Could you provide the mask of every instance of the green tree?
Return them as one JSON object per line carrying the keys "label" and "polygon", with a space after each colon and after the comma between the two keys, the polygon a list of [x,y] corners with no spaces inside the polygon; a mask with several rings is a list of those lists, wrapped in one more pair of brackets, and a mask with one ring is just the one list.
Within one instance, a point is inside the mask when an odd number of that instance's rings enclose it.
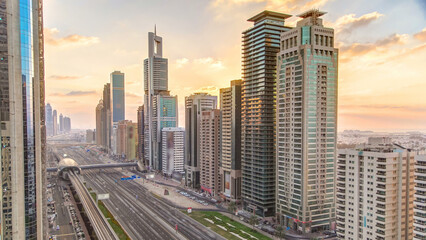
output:
{"label": "green tree", "polygon": [[234,217],[236,209],[237,211],[237,207],[235,203],[236,202],[230,202],[228,205],[228,212],[229,210],[232,214],[232,220]]}
{"label": "green tree", "polygon": [[254,215],[251,215],[249,219],[249,223],[253,226],[252,227],[254,231],[254,225],[258,224],[259,222],[259,220],[257,216],[253,214]]}

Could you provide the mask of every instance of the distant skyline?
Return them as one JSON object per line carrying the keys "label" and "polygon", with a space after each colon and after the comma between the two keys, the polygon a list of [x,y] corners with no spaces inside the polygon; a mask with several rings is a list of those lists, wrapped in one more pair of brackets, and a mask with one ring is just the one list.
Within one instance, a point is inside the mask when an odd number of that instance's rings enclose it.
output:
{"label": "distant skyline", "polygon": [[50,103],[53,108],[67,113],[73,120],[73,128],[95,128],[95,108],[102,96],[103,85],[109,81],[109,74],[118,69],[126,74],[126,119],[137,121],[137,106],[143,105],[143,60],[148,57],[147,36],[157,24],[157,33],[163,37],[164,44],[163,55],[169,59],[169,87],[171,94],[179,97],[180,126],[184,126],[184,97],[196,92],[206,92],[218,96],[220,88],[229,86],[230,80],[241,79],[241,33],[252,25],[246,20],[261,11],[271,10],[294,15],[285,25],[293,26],[298,19],[296,15],[314,7],[326,12],[324,25],[335,29],[336,43],[340,50],[339,73],[339,130],[352,129],[384,131],[415,130],[426,131],[426,97],[426,69],[423,65],[426,60],[426,4],[420,0],[397,1],[393,0],[362,1],[334,0],[225,0],[139,1],[135,0],[117,1],[110,0],[72,1],[44,0],[46,80],[46,103]]}

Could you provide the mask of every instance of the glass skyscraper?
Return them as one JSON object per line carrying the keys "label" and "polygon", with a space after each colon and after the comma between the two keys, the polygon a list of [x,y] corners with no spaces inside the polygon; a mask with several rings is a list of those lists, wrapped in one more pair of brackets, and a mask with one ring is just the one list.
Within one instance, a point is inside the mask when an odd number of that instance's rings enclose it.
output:
{"label": "glass skyscraper", "polygon": [[42,3],[37,0],[22,0],[16,1],[0,0],[0,116],[1,155],[0,182],[2,189],[0,193],[1,203],[0,208],[1,220],[0,239],[46,239],[43,234],[46,229],[44,223],[46,218],[44,204],[46,203],[44,186],[45,182],[45,139],[46,135],[45,122],[43,40]]}
{"label": "glass skyscraper", "polygon": [[144,101],[144,146],[144,162],[148,163],[150,168],[157,170],[161,170],[163,165],[162,162],[162,153],[161,148],[162,137],[161,132],[164,127],[178,127],[178,105],[177,96],[171,96],[168,90],[168,59],[163,58],[162,49],[163,49],[162,38],[155,33],[157,32],[148,32],[148,58],[144,60],[144,88],[145,92]]}
{"label": "glass skyscraper", "polygon": [[334,46],[334,30],[323,26],[321,17],[324,13],[314,9],[297,16],[302,18],[294,29],[281,34],[280,49],[278,56],[277,111],[276,140],[277,152],[277,213],[285,226],[305,232],[314,232],[330,228],[335,218],[335,202],[334,189],[336,150],[337,111],[337,85],[338,51]]}
{"label": "glass skyscraper", "polygon": [[276,55],[279,50],[280,34],[290,29],[284,26],[285,19],[291,16],[290,15],[268,11],[264,11],[247,20],[255,23],[253,27],[243,32],[243,62],[241,122],[242,129],[241,146],[242,196],[245,209],[262,216],[271,216],[274,214],[275,202],[275,156],[274,139],[275,117]]}
{"label": "glass skyscraper", "polygon": [[111,105],[112,115],[112,123],[117,123],[118,121],[125,120],[125,79],[124,74],[119,71],[115,71],[111,73],[111,80],[110,84],[111,93],[110,97],[112,98],[111,101],[112,107]]}

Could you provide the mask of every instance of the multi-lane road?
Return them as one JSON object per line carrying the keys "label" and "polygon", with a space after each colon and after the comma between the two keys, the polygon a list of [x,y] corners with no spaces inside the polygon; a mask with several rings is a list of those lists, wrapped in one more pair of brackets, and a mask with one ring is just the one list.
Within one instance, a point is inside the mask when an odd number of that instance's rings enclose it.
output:
{"label": "multi-lane road", "polygon": [[[112,169],[106,170],[86,170],[80,174],[87,185],[99,193],[109,193],[111,199],[103,201],[105,204],[132,239],[187,239],[225,239],[215,233],[171,206],[160,197],[154,196],[143,186],[137,182],[133,181],[121,181],[120,179],[123,174],[120,170]],[[67,154],[68,157],[72,158],[81,165],[89,164],[104,163],[112,161],[105,157],[99,157],[92,153],[88,152],[83,148],[73,146],[59,149],[54,149],[60,155]]]}

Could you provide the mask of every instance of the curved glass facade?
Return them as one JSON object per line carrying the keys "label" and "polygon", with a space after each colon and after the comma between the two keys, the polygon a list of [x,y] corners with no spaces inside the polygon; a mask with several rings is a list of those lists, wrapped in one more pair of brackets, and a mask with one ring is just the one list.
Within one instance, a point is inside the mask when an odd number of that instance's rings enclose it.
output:
{"label": "curved glass facade", "polygon": [[25,227],[26,239],[37,239],[37,226],[36,203],[35,152],[34,116],[33,95],[34,66],[33,45],[33,31],[32,0],[19,0],[20,18],[20,35],[21,63],[23,110],[23,140],[24,144],[23,148],[24,152],[24,173],[25,195]]}

